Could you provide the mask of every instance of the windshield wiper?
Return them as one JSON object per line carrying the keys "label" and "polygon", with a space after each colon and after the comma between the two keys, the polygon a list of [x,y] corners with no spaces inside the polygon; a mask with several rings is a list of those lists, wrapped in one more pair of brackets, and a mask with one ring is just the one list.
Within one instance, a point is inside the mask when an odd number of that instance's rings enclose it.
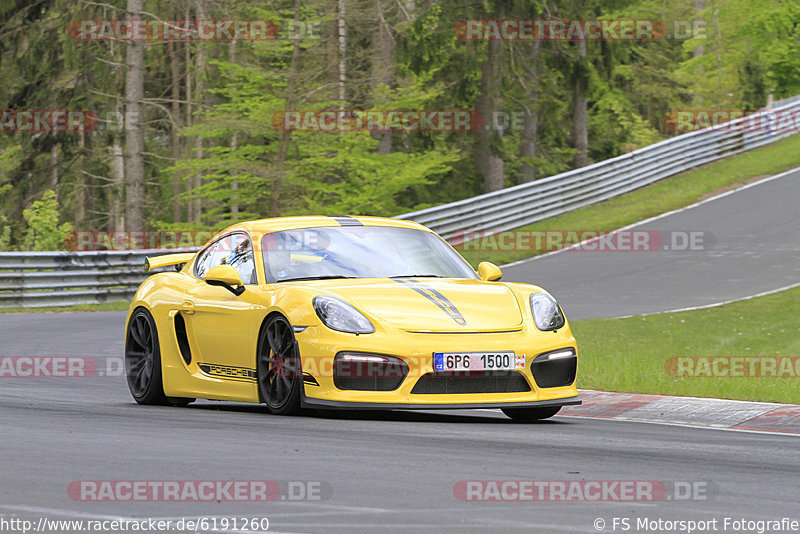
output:
{"label": "windshield wiper", "polygon": [[357,277],[352,276],[340,275],[321,275],[317,276],[300,277],[277,280],[277,282],[299,281],[314,280],[337,279],[352,279]]}
{"label": "windshield wiper", "polygon": [[387,277],[390,278],[399,278],[420,277],[428,277],[445,278],[445,276],[434,274],[407,274],[403,275],[398,275]]}

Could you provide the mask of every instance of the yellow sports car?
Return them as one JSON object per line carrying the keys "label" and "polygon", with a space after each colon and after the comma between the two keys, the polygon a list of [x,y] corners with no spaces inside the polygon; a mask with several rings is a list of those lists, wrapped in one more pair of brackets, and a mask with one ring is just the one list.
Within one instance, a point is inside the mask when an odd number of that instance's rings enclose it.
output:
{"label": "yellow sports car", "polygon": [[491,263],[480,263],[477,273],[447,242],[420,224],[385,217],[280,217],[238,224],[219,233],[197,253],[148,257],[147,270],[175,266],[175,271],[154,273],[140,285],[132,301],[126,323],[125,361],[128,383],[134,399],[141,404],[187,404],[197,398],[267,404],[273,414],[298,414],[304,409],[420,409],[499,408],[512,419],[537,420],[555,415],[563,405],[580,404],[575,383],[577,360],[576,343],[560,307],[552,296],[535,285],[500,282],[501,271]]}

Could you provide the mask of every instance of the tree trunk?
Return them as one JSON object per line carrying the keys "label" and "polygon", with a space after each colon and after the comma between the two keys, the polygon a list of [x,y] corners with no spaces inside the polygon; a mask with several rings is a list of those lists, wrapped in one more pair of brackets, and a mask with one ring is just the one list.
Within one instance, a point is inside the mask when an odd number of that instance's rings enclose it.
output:
{"label": "tree trunk", "polygon": [[[82,172],[78,177],[76,200],[76,213],[74,217],[76,228],[84,228],[87,223],[95,212],[95,199],[94,178]],[[85,156],[92,153],[93,145],[91,134],[88,137],[84,131],[78,131],[78,138],[81,155],[81,159],[85,161]]]}
{"label": "tree trunk", "polygon": [[51,147],[50,154],[50,189],[54,190],[57,194],[58,185],[59,181],[59,158],[58,143],[55,141]]}
{"label": "tree trunk", "polygon": [[[704,0],[694,0],[694,9],[698,15],[700,13],[705,9],[705,4]],[[693,57],[699,57],[704,55],[704,48],[703,44],[699,44],[694,48],[693,53]],[[701,64],[698,68],[698,72],[702,72],[703,68]]]}
{"label": "tree trunk", "polygon": [[[185,117],[184,124],[188,127],[193,125],[192,117],[193,109],[192,100],[193,96],[192,87],[192,57],[191,42],[187,40],[184,44],[184,52],[185,80],[184,84],[185,94]],[[195,212],[195,204],[192,197],[193,192],[192,185],[192,177],[187,177],[185,188],[187,195],[187,221],[193,222],[200,214]],[[190,20],[190,7],[187,1],[185,12],[185,19]]]}
{"label": "tree trunk", "polygon": [[[231,198],[230,211],[235,219],[239,212],[238,182],[238,180],[234,178],[231,184],[231,190],[234,192]],[[235,63],[235,54],[236,40],[231,40],[229,47],[229,63]],[[234,131],[231,138],[230,147],[235,151],[238,139],[237,132]]]}
{"label": "tree trunk", "polygon": [[481,65],[482,78],[480,85],[480,94],[478,98],[478,110],[482,115],[484,123],[482,128],[476,132],[475,149],[474,153],[476,170],[482,175],[484,182],[484,191],[488,193],[504,188],[504,162],[492,146],[493,139],[495,135],[501,140],[503,136],[503,131],[500,125],[496,124],[494,119],[501,103],[497,77],[500,72],[498,66],[503,60],[500,40],[490,40],[487,45],[487,55],[485,60]]}
{"label": "tree trunk", "polygon": [[[177,164],[181,154],[181,140],[179,134],[182,122],[180,104],[180,88],[181,82],[180,61],[176,49],[175,43],[171,41],[169,44],[169,49],[171,72],[171,112],[172,116],[171,133],[171,143],[173,163]],[[179,201],[182,187],[181,175],[178,171],[174,171],[172,178],[173,208],[173,222],[180,222],[182,218],[182,212],[181,205]]]}
{"label": "tree trunk", "polygon": [[117,99],[115,106],[114,119],[115,123],[111,151],[111,165],[112,185],[109,191],[109,220],[110,230],[121,230],[125,228],[125,215],[122,207],[121,198],[121,193],[125,179],[125,159],[123,147],[123,132],[119,125],[124,124],[123,103],[121,99]]}
{"label": "tree trunk", "polygon": [[[376,37],[377,41],[374,45],[374,50],[371,58],[372,62],[371,85],[374,96],[378,87],[384,84],[391,87],[394,81],[393,57],[394,53],[394,40],[391,28],[385,19],[384,0],[374,0],[376,20],[379,30]],[[379,141],[377,152],[381,154],[391,154],[393,147],[393,138],[391,132],[373,132],[372,136]]]}
{"label": "tree trunk", "polygon": [[[339,54],[338,49],[338,23],[332,23],[323,25],[324,37],[325,60],[324,62],[325,76],[327,84],[331,89],[325,93],[332,100],[336,100],[338,93],[338,58]],[[338,20],[338,2],[328,2],[325,16],[332,21]]]}
{"label": "tree trunk", "polygon": [[[239,215],[239,197],[238,193],[239,187],[238,179],[234,178],[231,184],[231,189],[233,193],[231,198],[230,211],[234,218]],[[231,147],[235,153],[237,147],[238,137],[237,132],[233,132],[230,144],[230,148]]]}
{"label": "tree trunk", "polygon": [[[197,100],[197,112],[201,111],[202,94],[204,90],[204,72],[206,65],[206,51],[203,42],[198,42],[196,53],[195,78],[195,94],[194,96]],[[200,191],[202,184],[202,172],[198,172],[194,175],[192,184],[193,194],[193,208],[195,219],[191,222],[202,223],[202,201]],[[203,139],[199,134],[195,140],[195,159],[203,159]],[[198,18],[201,20],[205,19],[204,0],[197,0],[197,8]]]}
{"label": "tree trunk", "polygon": [[[144,229],[144,163],[143,159],[144,143],[144,137],[142,127],[142,100],[144,95],[143,86],[144,75],[143,71],[144,51],[144,45],[142,41],[131,40],[126,43],[127,48],[126,61],[126,87],[125,92],[126,108],[125,127],[126,149],[126,177],[126,224],[128,230],[140,231]],[[143,0],[127,0],[127,8],[126,17],[135,20],[142,20]]]}
{"label": "tree trunk", "polygon": [[338,0],[338,12],[337,16],[338,36],[338,47],[339,51],[338,58],[338,98],[340,102],[340,109],[344,109],[344,104],[346,100],[346,24],[346,11],[345,0]]}
{"label": "tree trunk", "polygon": [[578,168],[588,165],[589,161],[588,154],[588,117],[586,97],[586,58],[587,54],[586,41],[581,40],[576,43],[578,47],[578,65],[573,88],[573,141],[576,152],[573,164],[573,168]]}
{"label": "tree trunk", "polygon": [[[117,68],[114,76],[113,91],[117,96],[114,103],[113,120],[109,125],[112,133],[111,150],[111,185],[108,189],[108,200],[109,212],[108,229],[113,230],[125,230],[125,215],[122,197],[125,181],[125,155],[124,151],[125,135],[125,102],[122,95],[126,73],[125,69]],[[112,60],[120,63],[124,61],[122,57],[122,49],[113,41],[109,41]]]}
{"label": "tree trunk", "polygon": [[719,6],[715,5],[713,8],[713,21],[715,29],[715,35],[717,58],[717,72],[718,92],[722,90],[723,67],[722,52],[722,30],[719,18]]}
{"label": "tree trunk", "polygon": [[[181,150],[181,140],[179,134],[181,128],[180,91],[181,80],[180,63],[176,50],[176,46],[174,42],[170,40],[168,49],[170,58],[171,74],[171,113],[172,117],[171,130],[171,144],[173,164],[177,164],[180,158]],[[181,222],[182,211],[179,200],[181,195],[181,176],[179,172],[175,171],[172,177],[173,211],[172,218],[174,222]]]}
{"label": "tree trunk", "polygon": [[[533,158],[537,155],[538,132],[538,97],[540,41],[536,40],[530,46],[529,61],[525,70],[526,78],[524,86],[526,106],[520,145],[520,157],[525,158]],[[520,183],[532,182],[537,178],[538,168],[533,162],[527,162],[523,161],[520,171]]]}
{"label": "tree trunk", "polygon": [[[282,130],[279,137],[275,168],[273,178],[273,183],[271,199],[270,214],[273,217],[278,216],[280,212],[281,202],[281,192],[283,179],[285,171],[285,166],[291,134],[290,130]],[[298,86],[297,75],[300,48],[299,43],[300,39],[294,39],[288,74],[287,93],[285,104],[285,110],[288,111],[293,109]],[[294,19],[296,23],[301,20],[301,0],[295,0],[295,10]]]}

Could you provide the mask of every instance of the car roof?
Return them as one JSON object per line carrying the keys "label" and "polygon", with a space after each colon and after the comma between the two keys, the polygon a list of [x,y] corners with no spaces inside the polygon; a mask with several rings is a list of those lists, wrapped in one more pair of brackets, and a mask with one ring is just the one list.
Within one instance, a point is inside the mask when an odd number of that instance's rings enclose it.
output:
{"label": "car roof", "polygon": [[218,235],[223,235],[238,230],[242,230],[252,234],[266,234],[286,230],[319,227],[366,226],[397,227],[431,231],[421,224],[410,221],[389,218],[361,216],[356,217],[346,216],[298,216],[294,217],[280,217],[263,219],[238,223],[223,230]]}

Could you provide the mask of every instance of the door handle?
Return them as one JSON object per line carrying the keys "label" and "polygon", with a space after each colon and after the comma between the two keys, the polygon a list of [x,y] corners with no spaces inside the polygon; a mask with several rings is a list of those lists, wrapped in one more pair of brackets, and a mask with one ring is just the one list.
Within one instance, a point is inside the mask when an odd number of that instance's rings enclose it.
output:
{"label": "door handle", "polygon": [[181,310],[188,315],[190,315],[194,314],[195,310],[195,306],[193,302],[186,300],[188,301],[184,301],[181,305]]}

